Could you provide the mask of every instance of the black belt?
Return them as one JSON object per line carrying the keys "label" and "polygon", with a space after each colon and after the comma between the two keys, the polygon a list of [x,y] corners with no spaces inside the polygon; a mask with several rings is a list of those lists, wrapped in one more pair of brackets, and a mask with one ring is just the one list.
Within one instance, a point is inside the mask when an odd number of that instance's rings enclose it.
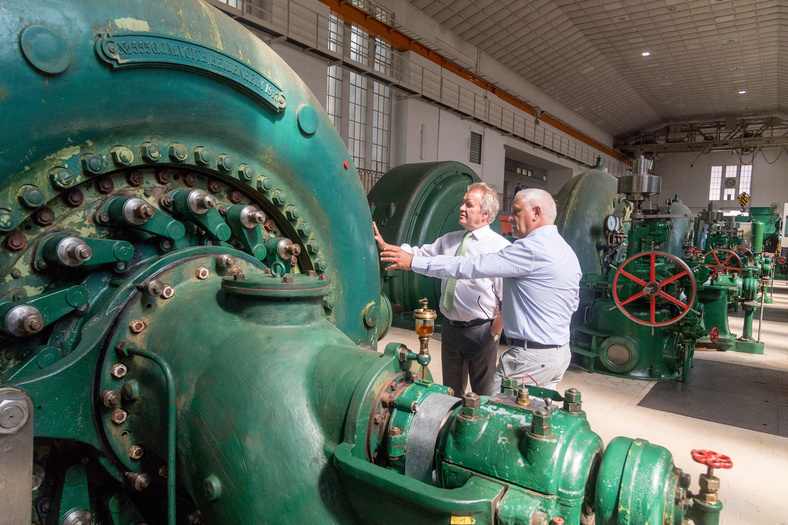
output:
{"label": "black belt", "polygon": [[551,344],[551,345],[539,343],[527,340],[517,339],[509,339],[510,345],[515,346],[520,346],[524,348],[543,349],[559,348],[564,345],[559,345]]}
{"label": "black belt", "polygon": [[451,320],[447,318],[448,323],[455,327],[466,328],[480,325],[492,321],[492,319],[474,319],[470,321],[457,321]]}

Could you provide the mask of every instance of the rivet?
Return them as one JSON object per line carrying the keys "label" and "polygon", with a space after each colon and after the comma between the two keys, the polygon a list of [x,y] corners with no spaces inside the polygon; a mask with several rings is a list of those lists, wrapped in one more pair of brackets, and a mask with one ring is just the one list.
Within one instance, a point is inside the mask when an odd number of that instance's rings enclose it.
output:
{"label": "rivet", "polygon": [[208,149],[203,147],[198,147],[194,149],[194,154],[195,162],[199,165],[204,166],[208,166],[212,160],[213,156],[212,152]]}
{"label": "rivet", "polygon": [[250,181],[254,175],[254,171],[251,167],[246,164],[241,164],[238,169],[238,173],[239,177],[243,180]]}
{"label": "rivet", "polygon": [[157,162],[161,159],[162,154],[162,150],[157,144],[150,142],[145,142],[140,147],[141,155],[143,160],[150,163]]}
{"label": "rivet", "polygon": [[101,173],[104,169],[104,161],[100,156],[92,154],[85,154],[81,159],[81,163],[83,171],[87,172],[94,175]]}
{"label": "rivet", "polygon": [[185,161],[188,157],[188,151],[186,147],[182,144],[178,143],[173,143],[168,146],[168,151],[170,159],[174,162],[181,162]]}
{"label": "rivet", "polygon": [[132,320],[129,326],[130,331],[135,334],[138,334],[145,330],[147,324],[142,320]]}
{"label": "rivet", "polygon": [[121,363],[115,363],[112,368],[112,376],[119,379],[125,376],[128,370],[127,366]]}
{"label": "rivet", "polygon": [[[217,165],[218,169],[224,172],[228,173],[232,171],[235,165],[234,160],[229,155],[219,154],[217,161]],[[251,175],[250,177],[246,180],[251,180]],[[241,171],[239,167],[239,173]]]}
{"label": "rivet", "polygon": [[56,188],[61,190],[70,188],[75,184],[76,180],[72,172],[64,167],[54,167],[49,173],[51,184]]}
{"label": "rivet", "polygon": [[127,166],[133,163],[134,159],[134,154],[129,148],[121,146],[115,146],[111,151],[111,156],[115,165],[119,167]]}

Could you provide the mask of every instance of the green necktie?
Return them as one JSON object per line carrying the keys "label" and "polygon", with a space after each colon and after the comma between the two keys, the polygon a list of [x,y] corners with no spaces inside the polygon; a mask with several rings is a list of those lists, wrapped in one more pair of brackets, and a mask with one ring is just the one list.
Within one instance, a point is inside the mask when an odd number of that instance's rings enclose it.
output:
{"label": "green necktie", "polygon": [[[449,278],[447,284],[444,294],[442,303],[444,310],[448,312],[454,309],[454,302],[457,283],[457,279]],[[466,255],[465,254],[467,247],[473,233],[469,231],[465,233],[465,234],[460,245],[459,246],[455,255],[460,256]]]}

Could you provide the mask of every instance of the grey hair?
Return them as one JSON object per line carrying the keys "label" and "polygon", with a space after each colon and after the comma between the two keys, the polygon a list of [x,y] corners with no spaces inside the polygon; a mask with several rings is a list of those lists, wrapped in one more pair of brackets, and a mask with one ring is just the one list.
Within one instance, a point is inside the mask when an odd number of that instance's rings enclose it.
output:
{"label": "grey hair", "polygon": [[483,194],[480,203],[480,208],[482,213],[489,212],[488,219],[488,224],[490,224],[496,220],[500,206],[497,191],[485,183],[483,181],[469,185],[466,192],[479,192]]}
{"label": "grey hair", "polygon": [[543,214],[550,224],[554,224],[557,214],[557,208],[553,197],[545,190],[534,188],[527,188],[517,193],[515,200],[519,200],[523,206],[529,209],[539,206]]}

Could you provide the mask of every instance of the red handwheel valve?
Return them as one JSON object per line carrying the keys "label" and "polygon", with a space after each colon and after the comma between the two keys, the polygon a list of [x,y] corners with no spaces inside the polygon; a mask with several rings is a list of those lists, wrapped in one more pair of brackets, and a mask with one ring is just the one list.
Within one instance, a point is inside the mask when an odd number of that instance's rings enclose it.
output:
{"label": "red handwheel valve", "polygon": [[706,507],[714,507],[717,513],[721,508],[717,494],[720,487],[720,479],[714,476],[713,469],[730,469],[733,465],[732,460],[726,455],[709,450],[696,449],[691,451],[692,459],[696,462],[706,465],[708,469],[706,474],[701,474],[699,481],[701,492],[695,497]]}

